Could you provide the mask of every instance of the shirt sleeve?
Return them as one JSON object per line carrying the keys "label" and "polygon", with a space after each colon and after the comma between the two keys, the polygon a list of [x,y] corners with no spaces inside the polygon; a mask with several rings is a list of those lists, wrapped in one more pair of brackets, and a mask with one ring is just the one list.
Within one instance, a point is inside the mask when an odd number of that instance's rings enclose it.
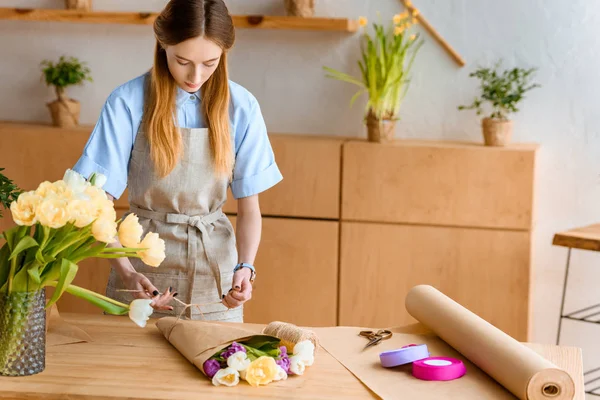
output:
{"label": "shirt sleeve", "polygon": [[94,172],[104,174],[107,179],[103,189],[117,200],[122,195],[127,185],[128,167],[135,134],[131,112],[124,99],[113,92],[108,98],[104,105],[99,118],[84,148],[83,154],[72,169],[87,178]]}
{"label": "shirt sleeve", "polygon": [[242,137],[236,139],[236,146],[235,163],[231,185],[232,194],[235,199],[251,196],[265,191],[280,182],[283,178],[275,161],[274,154],[268,136],[266,126],[257,101],[252,99],[247,121],[238,134]]}

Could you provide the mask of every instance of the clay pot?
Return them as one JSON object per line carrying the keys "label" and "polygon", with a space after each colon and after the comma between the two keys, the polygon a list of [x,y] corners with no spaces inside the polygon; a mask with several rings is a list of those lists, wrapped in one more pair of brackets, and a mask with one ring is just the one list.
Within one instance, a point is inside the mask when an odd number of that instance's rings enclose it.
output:
{"label": "clay pot", "polygon": [[65,0],[65,5],[67,9],[70,9],[84,11],[90,11],[92,8],[92,0]]}
{"label": "clay pot", "polygon": [[308,18],[314,16],[314,0],[285,0],[285,4],[287,13],[287,15]]}
{"label": "clay pot", "polygon": [[513,129],[513,122],[510,120],[505,120],[489,118],[484,118],[482,121],[482,130],[484,138],[484,142],[486,146],[505,146],[509,144],[511,140]]}
{"label": "clay pot", "polygon": [[387,143],[393,141],[395,132],[396,121],[389,119],[379,119],[373,115],[369,114],[366,120],[368,139],[370,142],[383,143]]}
{"label": "clay pot", "polygon": [[60,127],[75,127],[79,125],[79,119],[81,106],[79,102],[73,99],[69,99],[63,98],[64,99],[59,99],[47,104],[52,116],[53,125]]}

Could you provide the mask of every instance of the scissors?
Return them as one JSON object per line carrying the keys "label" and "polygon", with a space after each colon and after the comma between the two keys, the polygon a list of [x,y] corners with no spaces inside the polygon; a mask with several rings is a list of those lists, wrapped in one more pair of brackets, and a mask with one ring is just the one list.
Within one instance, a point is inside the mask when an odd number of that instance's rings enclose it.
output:
{"label": "scissors", "polygon": [[365,349],[371,346],[379,344],[383,340],[387,340],[392,336],[392,332],[388,330],[379,330],[375,332],[373,331],[362,331],[358,334],[369,339],[369,341],[364,348]]}

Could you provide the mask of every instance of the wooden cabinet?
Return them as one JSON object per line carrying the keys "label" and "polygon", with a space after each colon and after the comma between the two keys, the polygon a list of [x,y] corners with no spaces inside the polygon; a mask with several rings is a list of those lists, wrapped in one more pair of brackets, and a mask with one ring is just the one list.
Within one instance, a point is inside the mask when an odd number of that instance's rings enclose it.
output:
{"label": "wooden cabinet", "polygon": [[[246,304],[244,311],[244,322],[259,323],[268,323],[275,320],[288,322],[303,326],[335,326],[337,321],[338,244],[339,230],[339,222],[275,218],[265,217],[263,221],[262,239],[255,264],[257,269],[257,279],[254,287],[252,300]],[[236,217],[230,217],[234,225]]]}
{"label": "wooden cabinet", "polygon": [[[262,239],[256,261],[258,276],[253,299],[245,308],[245,321],[260,323],[281,320],[307,326],[354,325],[376,327],[397,326],[413,321],[404,306],[404,297],[412,286],[423,283],[432,285],[519,340],[528,340],[530,319],[531,240],[534,217],[534,186],[536,145],[521,144],[493,148],[475,144],[431,141],[400,141],[390,144],[378,144],[340,138],[271,134],[270,138],[278,165],[284,177],[282,182],[260,195],[263,224]],[[92,128],[63,129],[46,126],[0,123],[0,166],[24,189],[34,189],[41,181],[58,179],[78,160]],[[107,260],[91,260],[81,265],[75,282],[103,294],[109,269]],[[58,306],[67,311],[100,312],[81,300],[65,295]],[[235,224],[236,202],[231,197],[223,208]],[[119,215],[128,209],[126,192],[115,204]],[[0,221],[0,229],[10,225],[10,217]]]}
{"label": "wooden cabinet", "polygon": [[340,309],[340,325],[386,327],[416,322],[405,310],[404,300],[409,290],[417,284],[430,284],[513,337],[521,339],[527,338],[529,314],[529,260],[531,241],[528,232],[448,227],[350,222],[343,222],[341,234]]}
{"label": "wooden cabinet", "polygon": [[[278,166],[284,178],[280,183],[260,195],[261,212],[265,215],[328,219],[339,219],[340,175],[340,165],[342,146],[344,142],[342,139],[292,135],[270,135],[270,139]],[[236,213],[236,202],[230,195],[223,211],[229,213]]]}
{"label": "wooden cabinet", "polygon": [[355,141],[344,144],[342,195],[342,219],[349,220],[494,228],[526,230],[531,227],[533,215],[533,190],[535,153],[536,145],[517,145],[504,148],[498,147],[485,147],[474,144],[465,144],[428,141],[401,141],[395,144],[385,145]]}

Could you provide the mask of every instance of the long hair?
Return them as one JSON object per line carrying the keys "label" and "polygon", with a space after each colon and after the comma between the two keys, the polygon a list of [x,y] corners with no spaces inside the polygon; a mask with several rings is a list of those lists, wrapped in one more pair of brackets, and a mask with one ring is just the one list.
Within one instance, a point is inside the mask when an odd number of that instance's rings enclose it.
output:
{"label": "long hair", "polygon": [[166,176],[175,168],[182,151],[182,142],[179,130],[176,125],[176,95],[177,85],[168,68],[165,46],[175,45],[189,39],[201,36],[214,42],[222,48],[223,52],[217,68],[201,88],[202,98],[202,115],[208,126],[210,143],[215,173],[225,174],[230,180],[233,168],[233,154],[230,135],[229,112],[230,95],[228,82],[227,51],[233,46],[235,35],[232,19],[223,0],[171,0],[153,23],[156,40],[154,63],[147,86],[144,115],[142,122],[150,147],[151,157],[160,178]]}

